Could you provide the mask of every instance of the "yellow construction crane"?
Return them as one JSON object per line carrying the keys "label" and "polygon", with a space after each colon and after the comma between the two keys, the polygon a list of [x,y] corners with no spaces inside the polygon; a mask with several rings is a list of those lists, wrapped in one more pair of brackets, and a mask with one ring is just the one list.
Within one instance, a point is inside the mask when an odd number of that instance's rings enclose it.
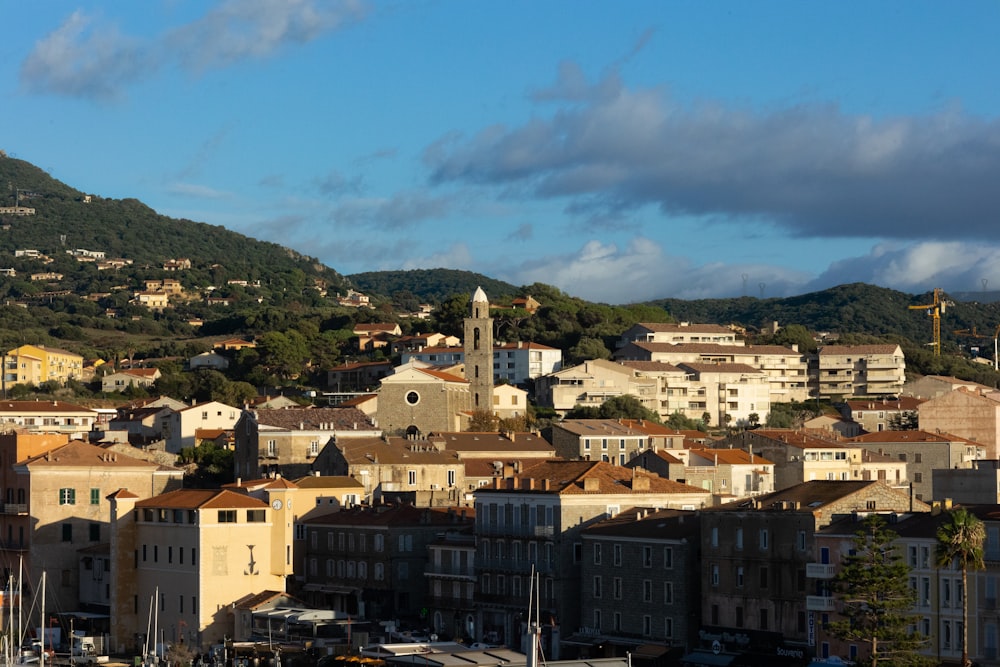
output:
{"label": "yellow construction crane", "polygon": [[912,310],[925,310],[933,321],[933,347],[935,356],[940,356],[941,346],[940,318],[942,313],[944,313],[947,303],[941,298],[942,292],[942,288],[935,288],[933,291],[933,303],[924,305],[912,305],[907,307]]}
{"label": "yellow construction crane", "polygon": [[1000,339],[1000,325],[998,325],[993,334],[979,334],[974,326],[970,329],[953,330],[954,335],[980,339],[992,339],[994,344],[994,353],[993,364],[995,370],[1000,370],[1000,360],[998,360],[998,339]]}

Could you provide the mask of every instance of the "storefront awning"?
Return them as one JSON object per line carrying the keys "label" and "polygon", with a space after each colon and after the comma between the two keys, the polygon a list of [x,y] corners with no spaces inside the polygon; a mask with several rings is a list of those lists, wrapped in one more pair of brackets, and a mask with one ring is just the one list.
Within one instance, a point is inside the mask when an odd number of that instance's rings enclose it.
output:
{"label": "storefront awning", "polygon": [[727,667],[732,663],[736,656],[731,654],[717,654],[707,651],[694,651],[685,655],[681,659],[681,664],[693,667]]}

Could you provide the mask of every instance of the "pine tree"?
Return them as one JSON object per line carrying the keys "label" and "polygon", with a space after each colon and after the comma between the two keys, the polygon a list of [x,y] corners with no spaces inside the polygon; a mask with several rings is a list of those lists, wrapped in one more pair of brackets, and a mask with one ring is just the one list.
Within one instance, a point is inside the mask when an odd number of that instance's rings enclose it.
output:
{"label": "pine tree", "polygon": [[894,543],[898,535],[886,527],[885,519],[876,514],[870,514],[854,537],[852,551],[842,559],[842,568],[833,581],[840,602],[843,619],[831,623],[828,628],[833,635],[845,641],[867,645],[868,651],[861,654],[871,667],[894,665],[927,665],[931,661],[917,652],[926,644],[926,638],[916,630],[917,616],[912,613],[916,600],[916,594],[909,584],[910,567],[897,552]]}

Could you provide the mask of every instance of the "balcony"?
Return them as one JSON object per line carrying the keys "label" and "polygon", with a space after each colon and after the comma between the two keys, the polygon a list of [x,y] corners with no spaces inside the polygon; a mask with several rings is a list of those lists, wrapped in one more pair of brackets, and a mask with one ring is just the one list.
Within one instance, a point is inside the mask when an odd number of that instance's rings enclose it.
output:
{"label": "balcony", "polygon": [[835,611],[835,606],[836,598],[825,596],[806,596],[806,607],[808,611],[831,612]]}
{"label": "balcony", "polygon": [[425,570],[425,574],[429,576],[470,579],[475,580],[475,569],[470,565],[462,566],[442,565],[429,565]]}
{"label": "balcony", "polygon": [[807,578],[818,579],[832,579],[836,573],[834,564],[816,563],[808,563],[806,566],[806,574]]}
{"label": "balcony", "polygon": [[27,514],[28,512],[26,503],[5,503],[3,506],[3,514],[12,514],[16,515],[23,514]]}

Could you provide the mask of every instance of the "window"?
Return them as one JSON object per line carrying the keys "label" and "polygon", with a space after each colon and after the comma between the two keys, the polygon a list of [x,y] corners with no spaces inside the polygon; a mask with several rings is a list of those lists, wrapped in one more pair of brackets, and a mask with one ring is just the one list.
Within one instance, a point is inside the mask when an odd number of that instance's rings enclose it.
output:
{"label": "window", "polygon": [[382,552],[384,549],[384,535],[380,534],[376,534],[374,537],[374,550],[377,552]]}
{"label": "window", "polygon": [[736,549],[743,549],[743,531],[742,527],[737,527],[735,535],[735,545]]}
{"label": "window", "polygon": [[759,536],[759,545],[761,550],[767,550],[769,547],[769,536],[768,529],[761,529]]}
{"label": "window", "polygon": [[376,581],[380,581],[384,580],[384,563],[374,563],[374,578]]}
{"label": "window", "polygon": [[64,523],[61,525],[62,539],[63,542],[72,542],[73,537],[72,534],[72,527],[73,527],[71,523]]}
{"label": "window", "polygon": [[266,522],[266,514],[265,510],[261,509],[257,509],[255,510],[247,510],[246,517],[247,523],[260,522]]}
{"label": "window", "polygon": [[622,599],[622,581],[621,577],[613,577],[613,596],[616,601]]}
{"label": "window", "polygon": [[218,523],[236,523],[236,510],[218,510]]}
{"label": "window", "polygon": [[653,591],[652,581],[648,579],[643,580],[643,601],[648,603],[652,601],[652,589]]}
{"label": "window", "polygon": [[647,545],[648,546],[643,546],[643,567],[647,568],[652,567],[652,547]]}
{"label": "window", "polygon": [[59,505],[75,505],[75,489],[71,488],[61,488],[59,491]]}
{"label": "window", "polygon": [[663,548],[663,553],[664,569],[672,569],[673,565],[672,551],[672,547],[667,546]]}
{"label": "window", "polygon": [[718,586],[720,577],[719,576],[719,566],[716,564],[712,564],[711,569],[711,581],[713,586]]}
{"label": "window", "polygon": [[711,547],[718,547],[719,541],[718,527],[714,526],[711,529]]}
{"label": "window", "polygon": [[89,541],[95,542],[99,542],[101,539],[101,530],[100,532],[101,525],[98,523],[90,523],[88,527],[89,536],[88,534]]}
{"label": "window", "polygon": [[666,640],[667,639],[673,639],[673,619],[670,617],[665,617],[664,630]]}
{"label": "window", "polygon": [[652,633],[651,624],[651,615],[643,615],[643,621],[642,632],[644,636],[648,636]]}
{"label": "window", "polygon": [[744,583],[744,569],[742,566],[738,566],[736,574],[736,587],[743,587]]}
{"label": "window", "polygon": [[593,546],[593,561],[594,565],[601,565],[602,559],[602,545],[599,543],[595,543]]}
{"label": "window", "polygon": [[98,505],[100,502],[100,489],[96,488],[90,488],[90,505]]}
{"label": "window", "polygon": [[620,544],[613,544],[613,564],[616,566],[622,566],[622,548]]}
{"label": "window", "polygon": [[602,598],[602,577],[599,575],[593,577],[593,598]]}
{"label": "window", "polygon": [[266,448],[266,456],[271,457],[276,457],[277,455],[276,441],[272,439],[267,441]]}
{"label": "window", "polygon": [[408,485],[415,485],[417,480],[417,475],[415,470],[408,470],[407,474],[408,476]]}
{"label": "window", "polygon": [[673,604],[673,582],[668,581],[664,583],[664,604]]}

